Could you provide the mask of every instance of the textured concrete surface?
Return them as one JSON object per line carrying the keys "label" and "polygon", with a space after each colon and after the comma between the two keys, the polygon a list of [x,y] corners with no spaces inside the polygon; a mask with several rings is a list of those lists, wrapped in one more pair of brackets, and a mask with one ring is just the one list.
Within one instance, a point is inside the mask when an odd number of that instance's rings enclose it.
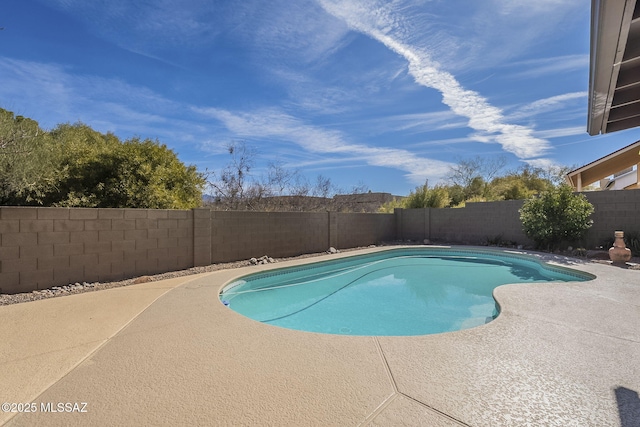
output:
{"label": "textured concrete surface", "polygon": [[[175,287],[200,276],[190,276],[180,278],[94,292],[85,293],[0,307],[0,402],[32,402],[34,398],[69,372],[116,334],[158,298]],[[0,411],[0,425],[15,414],[10,412]]]}
{"label": "textured concrete surface", "polygon": [[[117,313],[124,299],[107,296],[108,290],[94,295],[106,295],[91,309],[77,296],[47,300],[49,311],[39,309],[38,302],[2,307],[2,360],[16,364],[0,376],[2,401],[36,402],[39,412],[17,414],[6,423],[11,426],[56,425],[344,425],[515,426],[637,426],[640,415],[640,272],[591,263],[571,265],[598,276],[591,282],[502,286],[494,292],[503,310],[497,320],[483,326],[459,332],[413,337],[348,337],[301,332],[260,324],[227,309],[216,298],[222,285],[240,274],[286,266],[281,264],[215,272],[184,283],[154,300],[149,296],[127,320],[123,312],[110,321],[109,312]],[[87,402],[86,413],[42,413],[40,404]],[[127,304],[143,298],[144,293],[133,287],[120,289]],[[65,320],[49,331],[50,317],[63,313]],[[77,326],[87,323],[86,315],[95,316],[96,324]],[[61,338],[48,342],[46,336],[59,334]],[[570,260],[555,258],[555,262],[572,264]],[[38,362],[18,365],[33,358]]]}

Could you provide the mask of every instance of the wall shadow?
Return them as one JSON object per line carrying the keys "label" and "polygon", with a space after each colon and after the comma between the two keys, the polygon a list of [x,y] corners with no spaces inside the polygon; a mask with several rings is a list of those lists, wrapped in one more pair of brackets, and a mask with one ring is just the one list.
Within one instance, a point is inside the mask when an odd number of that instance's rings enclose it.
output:
{"label": "wall shadow", "polygon": [[632,390],[621,386],[614,389],[621,427],[640,427],[640,398],[637,391]]}

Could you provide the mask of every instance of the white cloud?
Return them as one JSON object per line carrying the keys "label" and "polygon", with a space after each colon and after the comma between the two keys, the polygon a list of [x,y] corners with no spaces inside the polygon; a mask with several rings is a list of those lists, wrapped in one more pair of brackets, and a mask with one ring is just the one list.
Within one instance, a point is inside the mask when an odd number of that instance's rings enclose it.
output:
{"label": "white cloud", "polygon": [[[589,9],[584,7],[584,0],[543,0],[535,2],[517,0],[447,1],[434,1],[396,0],[391,1],[371,0],[345,1],[332,0],[317,0],[325,5],[329,2],[342,10],[353,9],[365,26],[378,29],[413,46],[426,46],[430,57],[438,59],[441,68],[453,72],[465,72],[499,66],[514,59],[528,56],[535,47],[566,34],[581,25],[588,19]],[[381,9],[393,10],[392,20],[388,19],[389,13],[379,13]]]}
{"label": "white cloud", "polygon": [[296,118],[275,109],[266,109],[250,113],[235,113],[225,110],[210,108],[194,110],[200,113],[221,121],[236,137],[268,139],[294,143],[312,153],[335,154],[363,160],[370,165],[398,169],[407,172],[407,176],[412,182],[417,184],[424,183],[425,179],[437,180],[448,172],[451,163],[419,157],[408,151],[400,149],[368,146],[363,144],[356,144],[348,142],[340,132],[305,124]]}
{"label": "white cloud", "polygon": [[[567,103],[580,99],[586,104],[587,92],[573,92],[554,96],[538,100],[519,108],[507,117],[511,120],[516,120],[537,115],[543,113],[557,110],[564,107]],[[539,135],[539,132],[535,134]]]}
{"label": "white cloud", "polygon": [[333,19],[328,15],[313,1],[272,0],[267,3],[252,1],[243,5],[245,20],[248,15],[250,19],[242,23],[242,31],[250,37],[251,44],[267,55],[285,58],[289,61],[301,61],[305,63],[321,60],[343,46],[341,40],[348,32],[348,28],[342,23]]}
{"label": "white cloud", "polygon": [[357,126],[361,128],[367,129],[370,134],[380,135],[388,133],[394,133],[401,132],[406,135],[411,134],[420,134],[453,129],[461,129],[467,127],[467,122],[461,119],[449,110],[422,113],[416,113],[384,116],[382,119],[378,116],[352,120],[341,121],[339,117],[333,120],[332,123],[344,126]]}
{"label": "white cloud", "polygon": [[0,88],[0,94],[4,108],[15,109],[15,113],[35,118],[33,110],[25,110],[26,106],[50,111],[62,116],[68,116],[70,105],[73,101],[68,89],[66,79],[67,74],[63,67],[56,64],[45,64],[32,61],[24,61],[0,56],[0,77],[2,81]]}
{"label": "white cloud", "polygon": [[566,55],[564,56],[554,57],[530,60],[514,62],[507,66],[511,68],[523,68],[525,71],[517,71],[509,77],[527,79],[536,78],[545,75],[556,75],[581,70],[587,70],[589,65],[589,55]]}
{"label": "white cloud", "polygon": [[367,3],[356,0],[337,3],[329,0],[319,0],[320,4],[331,14],[344,21],[352,28],[378,41],[407,60],[409,65],[409,72],[418,84],[438,90],[442,95],[443,102],[456,114],[468,118],[468,126],[478,132],[486,142],[497,142],[507,151],[522,159],[537,157],[545,153],[550,147],[548,141],[535,137],[532,129],[524,126],[506,123],[501,110],[491,104],[477,92],[463,88],[453,75],[441,69],[439,64],[433,60],[428,52],[430,46],[416,46],[405,42],[409,37],[403,20],[384,3]]}
{"label": "white cloud", "polygon": [[467,137],[440,139],[429,140],[413,144],[412,145],[413,147],[436,146],[448,146],[456,144],[468,143],[476,141],[471,135]]}
{"label": "white cloud", "polygon": [[[385,118],[385,123],[389,125],[392,131],[396,131],[413,130],[419,132],[427,132],[441,129],[446,126],[450,126],[452,123],[457,122],[457,116],[449,110],[443,111],[436,111],[424,113],[416,113],[390,116]],[[466,123],[461,126],[466,126]]]}
{"label": "white cloud", "polygon": [[[387,100],[376,95],[391,79],[392,73],[388,70],[377,70],[362,74],[342,76],[340,80],[334,82],[330,79],[324,80],[311,76],[308,69],[303,72],[296,72],[289,69],[280,68],[272,70],[273,75],[278,79],[277,84],[281,84],[287,90],[290,100],[284,103],[292,110],[309,112],[318,115],[334,115],[356,110],[365,98],[379,104],[384,104]],[[367,106],[371,106],[370,102]]]}
{"label": "white cloud", "polygon": [[542,169],[550,171],[556,170],[560,170],[563,166],[551,159],[545,158],[539,158],[537,159],[529,159],[524,162],[528,164],[533,167]]}
{"label": "white cloud", "polygon": [[587,135],[586,125],[582,126],[561,128],[550,129],[542,131],[537,131],[536,134],[538,137],[545,138],[556,138],[569,136],[582,135]]}

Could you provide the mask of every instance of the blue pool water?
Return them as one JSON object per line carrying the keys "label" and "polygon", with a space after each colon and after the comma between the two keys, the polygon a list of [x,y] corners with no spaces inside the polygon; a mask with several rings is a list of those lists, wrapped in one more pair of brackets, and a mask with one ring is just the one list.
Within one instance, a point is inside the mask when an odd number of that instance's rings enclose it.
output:
{"label": "blue pool water", "polygon": [[493,289],[502,284],[560,281],[582,281],[594,278],[586,273],[540,263],[533,257],[494,251],[424,248],[397,249],[254,274],[242,277],[225,286],[220,295],[221,301],[231,309],[252,319],[268,324],[292,329],[333,334],[354,335],[398,336],[432,334],[460,330],[484,324],[498,316],[498,307],[492,296]]}

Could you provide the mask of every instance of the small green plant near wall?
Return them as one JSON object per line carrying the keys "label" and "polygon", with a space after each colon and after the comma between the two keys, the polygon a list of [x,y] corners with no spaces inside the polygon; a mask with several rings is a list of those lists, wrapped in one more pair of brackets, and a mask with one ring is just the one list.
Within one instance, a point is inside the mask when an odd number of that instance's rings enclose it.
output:
{"label": "small green plant near wall", "polygon": [[539,249],[553,250],[558,249],[563,242],[575,242],[581,240],[593,222],[590,217],[594,210],[593,206],[583,194],[574,194],[571,187],[564,185],[542,192],[539,196],[528,199],[520,210],[520,217],[525,234],[534,241]]}

